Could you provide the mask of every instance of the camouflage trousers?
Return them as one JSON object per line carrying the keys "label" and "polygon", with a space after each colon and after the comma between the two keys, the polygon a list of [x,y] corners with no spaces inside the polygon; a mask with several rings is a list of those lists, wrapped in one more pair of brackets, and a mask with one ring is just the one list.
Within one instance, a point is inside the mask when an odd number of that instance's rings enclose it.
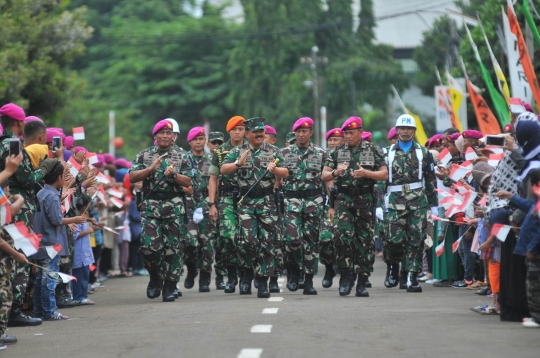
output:
{"label": "camouflage trousers", "polygon": [[198,268],[201,272],[211,272],[212,268],[214,252],[215,234],[215,223],[210,220],[206,212],[204,218],[200,223],[196,224],[191,217],[187,227],[186,241],[184,245],[184,264],[197,264]]}
{"label": "camouflage trousers", "polygon": [[212,240],[214,244],[214,268],[216,275],[226,276],[228,273],[226,265],[225,266],[223,262],[222,255],[223,250],[221,244],[219,240],[219,218],[214,224],[216,229],[214,231]]}
{"label": "camouflage trousers", "polygon": [[12,277],[15,270],[15,262],[14,258],[0,250],[0,340],[3,339],[7,329],[7,324],[13,300]]}
{"label": "camouflage trousers", "polygon": [[142,229],[141,236],[141,251],[145,268],[150,272],[158,272],[161,279],[169,281],[179,281],[180,274],[182,269],[182,242],[181,238],[184,237],[184,227],[181,223],[184,217],[173,217],[165,219],[156,218],[143,216],[141,220]]}
{"label": "camouflage trousers", "polygon": [[373,269],[372,264],[374,253],[374,223],[372,207],[370,202],[360,198],[346,198],[345,200],[337,199],[334,221],[335,226],[338,232],[335,242],[336,255],[338,268],[342,271],[348,270],[350,273],[361,274],[369,276]]}
{"label": "camouflage trousers", "polygon": [[[31,303],[31,297],[26,297],[26,300],[25,300],[26,290],[28,285],[31,266],[29,265],[16,263],[15,270],[13,277],[13,300],[14,304],[23,305],[24,301]],[[28,228],[33,232],[33,222],[34,218],[33,211],[23,205],[20,210],[14,218],[13,222],[23,221]]]}
{"label": "camouflage trousers", "polygon": [[306,274],[316,274],[318,267],[318,244],[320,225],[322,210],[322,196],[314,200],[310,199],[286,199],[285,224],[285,234],[284,238],[285,256],[285,265],[297,264],[301,264]]}
{"label": "camouflage trousers", "polygon": [[274,276],[281,274],[284,270],[286,266],[285,260],[285,256],[284,254],[286,250],[285,247],[285,237],[286,235],[283,220],[283,218],[280,222],[278,218],[278,221],[276,225],[274,247],[273,253],[274,257]]}
{"label": "camouflage trousers", "polygon": [[239,267],[246,269],[253,269],[258,277],[263,276],[274,276],[274,251],[277,219],[275,202],[271,196],[258,199],[248,199],[238,205],[239,225],[239,230],[236,241],[237,245],[237,252],[239,260]]}
{"label": "camouflage trousers", "polygon": [[237,213],[235,209],[234,199],[231,197],[220,197],[218,210],[219,214],[219,234],[217,242],[217,246],[219,246],[221,251],[221,263],[217,264],[221,267],[234,266],[238,265],[238,256],[236,252],[235,238],[236,236],[238,222]]}
{"label": "camouflage trousers", "polygon": [[402,271],[416,272],[420,272],[422,268],[419,258],[419,254],[420,246],[425,237],[427,229],[427,208],[418,208],[420,209],[399,211],[393,210],[388,211],[386,220],[388,237],[386,245],[385,258],[389,264],[396,264],[405,259]]}
{"label": "camouflage trousers", "polygon": [[538,254],[534,260],[526,260],[527,270],[527,295],[529,310],[531,315],[535,322],[540,323],[540,257]]}
{"label": "camouflage trousers", "polygon": [[324,218],[321,224],[321,228],[319,238],[319,254],[320,260],[323,265],[328,265],[336,263],[336,256],[334,244],[335,235],[336,229],[333,221],[330,220],[327,208],[324,214]]}

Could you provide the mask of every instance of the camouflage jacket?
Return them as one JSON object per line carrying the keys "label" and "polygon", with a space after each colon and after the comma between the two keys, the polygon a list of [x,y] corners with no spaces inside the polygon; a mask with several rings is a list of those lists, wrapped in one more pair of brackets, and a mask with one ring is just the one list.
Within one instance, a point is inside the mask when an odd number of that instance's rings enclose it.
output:
{"label": "camouflage jacket", "polygon": [[[377,204],[377,208],[378,207],[384,208],[384,195],[386,194],[386,190],[387,182],[385,181],[378,181],[374,188],[374,192]],[[382,149],[385,156],[385,161],[388,165],[388,151],[390,147],[390,146],[382,148]]]}
{"label": "camouflage jacket", "polygon": [[[35,188],[36,183],[40,182],[44,176],[44,173],[39,169],[33,169],[32,163],[29,156],[21,144],[21,148],[23,155],[23,160],[14,175],[9,178],[10,195],[19,194],[24,198],[23,207],[34,212],[37,210],[38,206]],[[6,159],[9,155],[9,144],[10,138],[17,138],[14,134],[8,130],[4,130],[3,137],[9,137],[2,140],[0,144],[0,171],[5,170],[5,163]]]}
{"label": "camouflage jacket", "polygon": [[194,155],[191,151],[185,153],[185,159],[179,169],[180,174],[190,177],[193,188],[193,195],[189,198],[193,200],[196,207],[205,207],[208,200],[208,188],[210,175],[209,171],[212,159],[210,154],[206,153],[199,157]]}
{"label": "camouflage jacket", "polygon": [[[130,173],[136,171],[145,169],[151,166],[155,159],[166,152],[168,155],[162,159],[162,164],[143,181],[143,185],[142,196],[143,198],[153,189],[152,193],[157,194],[171,195],[173,198],[163,199],[147,199],[141,204],[140,211],[142,217],[146,217],[164,219],[169,219],[181,216],[185,214],[184,205],[184,194],[181,186],[174,182],[173,176],[167,177],[160,181],[163,177],[167,167],[176,163],[177,167],[181,167],[186,159],[184,152],[180,152],[174,146],[165,152],[160,151],[157,145],[140,151],[133,161]],[[159,183],[158,187],[154,188]]]}
{"label": "camouflage jacket", "polygon": [[423,171],[422,177],[425,184],[423,188],[413,189],[406,191],[391,192],[388,196],[388,209],[397,210],[401,210],[416,209],[437,206],[438,202],[437,194],[435,190],[436,182],[436,178],[434,174],[430,169],[428,157],[428,150],[417,143],[413,141],[413,147],[406,153],[400,148],[398,144],[394,145],[395,151],[395,156],[392,164],[392,168],[388,168],[389,174],[392,170],[392,182],[387,182],[386,186],[410,184],[419,182],[419,164],[415,148],[421,148],[423,156],[421,167]]}
{"label": "camouflage jacket", "polygon": [[387,165],[385,160],[383,151],[376,145],[363,139],[357,148],[350,148],[347,143],[338,146],[332,149],[328,154],[325,165],[333,170],[337,168],[339,164],[347,163],[348,169],[339,176],[333,179],[335,185],[338,189],[338,193],[340,187],[355,188],[359,191],[360,195],[363,199],[373,200],[374,196],[374,187],[377,181],[367,178],[353,179],[352,172],[358,169],[358,163],[365,169],[372,171],[376,171]]}
{"label": "camouflage jacket", "polygon": [[306,150],[302,150],[295,144],[280,150],[284,160],[284,166],[289,169],[289,175],[283,180],[284,184],[283,187],[285,191],[298,191],[320,189],[322,194],[323,184],[321,178],[322,172],[327,155],[325,151],[320,147],[310,143]]}
{"label": "camouflage jacket", "polygon": [[[230,150],[224,159],[223,164],[234,163],[245,151],[250,151],[250,153],[247,157],[245,165],[239,168],[236,172],[236,179],[240,188],[246,190],[252,186],[257,180],[263,176],[269,164],[276,159],[280,159],[276,166],[283,167],[283,159],[279,148],[267,143],[263,143],[258,149],[254,149],[249,142],[247,142]],[[269,172],[259,183],[253,190],[259,190],[274,186],[275,182],[275,175]]]}
{"label": "camouflage jacket", "polygon": [[[212,157],[211,166],[209,172],[211,174],[220,177],[220,182],[225,185],[230,186],[237,186],[236,177],[234,174],[230,175],[220,175],[220,169],[226,156],[234,147],[229,140],[214,150],[214,153]],[[247,143],[244,139],[243,144]]]}

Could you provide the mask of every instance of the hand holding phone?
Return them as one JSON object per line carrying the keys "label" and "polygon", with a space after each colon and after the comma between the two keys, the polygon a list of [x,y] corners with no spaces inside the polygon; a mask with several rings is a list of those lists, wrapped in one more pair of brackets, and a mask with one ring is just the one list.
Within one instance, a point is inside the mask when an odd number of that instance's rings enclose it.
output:
{"label": "hand holding phone", "polygon": [[52,153],[56,153],[56,150],[61,148],[61,137],[59,136],[54,136],[52,139]]}
{"label": "hand holding phone", "polygon": [[13,155],[18,156],[21,151],[20,143],[20,139],[18,138],[11,138],[9,142],[9,155],[11,156]]}

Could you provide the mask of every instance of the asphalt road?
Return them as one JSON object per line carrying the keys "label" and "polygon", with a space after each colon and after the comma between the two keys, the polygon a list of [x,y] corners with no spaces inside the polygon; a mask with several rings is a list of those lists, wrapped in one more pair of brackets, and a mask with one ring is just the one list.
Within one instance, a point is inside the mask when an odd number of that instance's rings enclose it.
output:
{"label": "asphalt road", "polygon": [[97,305],[59,310],[70,317],[67,321],[45,322],[40,326],[29,328],[11,328],[7,333],[18,336],[19,342],[1,352],[0,356],[13,357],[77,357],[240,357],[244,358],[293,357],[507,357],[540,357],[540,330],[522,328],[520,323],[501,323],[498,316],[483,316],[469,311],[469,307],[491,303],[491,298],[476,296],[471,291],[449,288],[436,288],[423,284],[424,293],[408,293],[403,290],[383,288],[384,264],[377,260],[369,298],[358,298],[353,295],[339,298],[336,278],[331,289],[322,289],[321,284],[323,268],[315,280],[319,294],[315,296],[303,296],[301,291],[272,294],[272,299],[257,299],[255,289],[253,295],[226,294],[215,290],[213,283],[211,293],[199,293],[197,284],[190,290],[182,289],[183,297],[172,303],[146,299],[145,292],[147,278],[143,277],[109,279],[91,298]]}

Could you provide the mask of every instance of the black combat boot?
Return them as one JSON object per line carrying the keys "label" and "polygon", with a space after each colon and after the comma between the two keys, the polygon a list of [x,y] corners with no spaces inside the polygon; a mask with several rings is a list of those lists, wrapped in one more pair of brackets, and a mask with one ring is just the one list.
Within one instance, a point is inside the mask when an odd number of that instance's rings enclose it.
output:
{"label": "black combat boot", "polygon": [[384,284],[385,287],[390,288],[395,286],[393,286],[392,271],[393,265],[387,262],[386,261],[387,269]]}
{"label": "black combat boot", "polygon": [[418,277],[418,273],[416,272],[409,272],[408,276],[407,285],[407,292],[418,292],[418,293],[422,292],[422,288],[419,284],[417,279]]}
{"label": "black combat boot", "polygon": [[15,327],[36,326],[42,324],[42,319],[38,318],[35,318],[28,316],[22,312],[18,303],[13,302],[7,326],[10,327]]}
{"label": "black combat boot", "polygon": [[363,274],[359,274],[357,283],[356,288],[356,292],[355,296],[358,297],[369,297],[369,293],[366,289],[367,276]]}
{"label": "black combat boot", "polygon": [[331,287],[333,283],[333,279],[336,275],[336,273],[332,264],[327,264],[325,265],[326,269],[325,274],[323,278],[322,283],[323,288],[329,288]]}
{"label": "black combat boot", "polygon": [[270,277],[269,286],[269,292],[272,293],[279,293],[280,291],[280,289],[278,283],[278,277],[276,276],[272,276],[274,277]]}
{"label": "black combat boot", "polygon": [[163,302],[173,302],[175,301],[175,297],[174,293],[176,285],[176,281],[164,281],[163,288],[163,294],[162,298]]}
{"label": "black combat boot", "polygon": [[292,271],[290,266],[288,266],[286,270],[287,281],[287,285],[290,281],[292,276]]}
{"label": "black combat boot", "polygon": [[253,270],[251,269],[244,269],[244,274],[240,283],[240,293],[241,295],[246,294],[252,294],[251,287],[253,279]]}
{"label": "black combat boot", "polygon": [[180,290],[179,291],[178,283],[175,283],[175,287],[174,292],[175,299],[179,299],[177,298],[182,297],[182,294]]}
{"label": "black combat boot", "polygon": [[300,268],[300,272],[299,276],[298,287],[299,289],[303,289],[305,284],[305,282],[303,268]]}
{"label": "black combat boot", "polygon": [[253,281],[253,284],[256,289],[258,289],[259,285],[259,277],[255,277]]}
{"label": "black combat boot", "polygon": [[258,286],[258,290],[257,297],[260,298],[268,298],[270,297],[270,293],[268,290],[268,276],[258,277],[259,284]]}
{"label": "black combat boot", "polygon": [[342,296],[346,296],[350,294],[352,289],[352,281],[351,277],[354,276],[350,273],[349,273],[348,269],[344,269],[346,270],[341,270],[341,275],[339,283],[340,283],[339,291],[339,295]]}
{"label": "black combat boot", "polygon": [[189,289],[193,288],[194,284],[194,279],[197,277],[198,273],[196,265],[196,263],[190,263],[186,265],[187,267],[187,274],[186,278],[184,282],[184,288]]}
{"label": "black combat boot", "polygon": [[227,293],[233,293],[235,292],[235,288],[238,283],[238,279],[236,267],[234,266],[228,266],[228,280],[225,286],[224,292]]}
{"label": "black combat boot", "polygon": [[291,277],[287,284],[287,289],[288,287],[289,291],[293,292],[297,291],[299,287],[300,271],[299,266],[297,265],[291,265],[289,269],[291,272]]}
{"label": "black combat boot", "polygon": [[216,290],[224,290],[225,288],[224,278],[222,275],[218,274],[216,274],[215,282],[216,288]]}
{"label": "black combat boot", "polygon": [[64,282],[58,284],[57,283],[57,287],[55,291],[56,297],[56,302],[57,308],[62,308],[62,309],[74,307],[79,305],[81,301],[73,300],[71,294],[68,290],[67,284],[63,283]]}
{"label": "black combat boot", "polygon": [[365,287],[368,288],[372,288],[372,285],[370,281],[369,282],[369,278],[370,277],[366,276]]}
{"label": "black combat boot", "polygon": [[153,270],[155,271],[149,271],[149,275],[150,279],[149,283],[147,287],[147,297],[151,299],[157,298],[161,295],[161,291],[163,283],[160,279],[157,270]]}
{"label": "black combat boot", "polygon": [[199,279],[199,292],[210,292],[211,273],[201,271]]}
{"label": "black combat boot", "polygon": [[399,288],[402,289],[407,289],[408,272],[405,271],[401,271],[399,281]]}
{"label": "black combat boot", "polygon": [[305,276],[303,294],[306,295],[317,295],[317,291],[314,289],[313,284],[313,274],[306,274]]}

